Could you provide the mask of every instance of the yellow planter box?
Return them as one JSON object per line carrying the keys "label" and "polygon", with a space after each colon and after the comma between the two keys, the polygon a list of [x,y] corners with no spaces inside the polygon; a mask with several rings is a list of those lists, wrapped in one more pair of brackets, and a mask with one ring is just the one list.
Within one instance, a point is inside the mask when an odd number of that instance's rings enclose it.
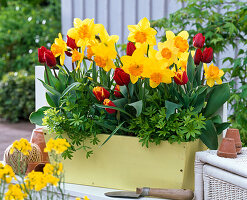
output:
{"label": "yellow planter box", "polygon": [[[159,145],[152,145],[148,148],[142,147],[138,138],[126,136],[113,136],[103,147],[95,146],[94,149],[94,153],[90,158],[86,159],[84,150],[76,151],[72,160],[68,159],[64,160],[65,176],[65,182],[70,183],[119,189],[128,190],[135,190],[136,187],[172,188],[194,189],[194,166],[195,152],[203,150],[205,148],[200,140],[180,144],[176,143],[171,144],[166,141],[163,142]],[[98,136],[102,143],[109,135],[102,134]],[[46,140],[53,136],[48,135]]]}

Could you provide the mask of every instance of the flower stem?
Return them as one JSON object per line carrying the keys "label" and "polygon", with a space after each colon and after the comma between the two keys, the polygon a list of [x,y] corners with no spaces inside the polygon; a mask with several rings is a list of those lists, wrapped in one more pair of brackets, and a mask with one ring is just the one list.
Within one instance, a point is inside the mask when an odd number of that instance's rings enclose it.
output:
{"label": "flower stem", "polygon": [[48,83],[50,86],[50,81],[48,75],[47,66],[45,64],[45,71]]}

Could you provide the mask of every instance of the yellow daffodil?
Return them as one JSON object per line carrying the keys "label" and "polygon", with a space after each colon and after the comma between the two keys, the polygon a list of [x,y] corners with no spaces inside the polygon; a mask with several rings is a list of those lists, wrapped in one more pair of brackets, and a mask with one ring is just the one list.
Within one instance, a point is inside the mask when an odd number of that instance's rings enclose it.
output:
{"label": "yellow daffodil", "polygon": [[60,32],[58,36],[59,36],[59,37],[55,39],[55,43],[52,44],[51,49],[52,52],[55,57],[61,56],[60,57],[60,64],[63,65],[64,65],[65,55],[65,51],[67,51],[67,46],[66,42],[62,39],[62,36]]}
{"label": "yellow daffodil", "polygon": [[133,56],[122,56],[121,59],[123,65],[122,69],[127,73],[130,75],[131,82],[133,83],[133,84],[137,82],[138,80],[142,75],[145,70],[147,70],[147,65],[149,65],[149,61],[147,57],[144,56],[144,52],[143,49],[136,49],[132,55]]}
{"label": "yellow daffodil", "polygon": [[87,45],[87,44],[90,40],[94,40],[95,38],[95,28],[94,19],[88,19],[88,18],[82,21],[81,19],[77,18],[75,18],[74,21],[74,28],[69,29],[67,33],[68,36],[74,39],[78,47],[81,47]]}
{"label": "yellow daffodil", "polygon": [[215,84],[215,82],[218,84],[222,84],[222,82],[221,78],[224,74],[223,70],[220,70],[216,65],[215,67],[213,63],[208,67],[207,68],[207,64],[204,63],[204,68],[205,72],[204,74],[207,81],[207,85],[211,87]]}
{"label": "yellow daffodil", "polygon": [[5,165],[4,167],[4,165],[0,163],[0,183],[1,185],[1,180],[7,183],[10,183],[12,179],[16,179],[15,177],[15,173],[13,171],[12,167],[8,165]]}
{"label": "yellow daffodil", "polygon": [[110,46],[106,46],[105,44],[101,43],[99,45],[92,47],[92,49],[94,53],[94,60],[98,66],[103,68],[105,71],[109,71],[112,67],[114,69],[116,68],[114,64],[113,59],[115,59],[117,55],[117,53],[115,49]]}
{"label": "yellow daffodil", "polygon": [[150,85],[152,88],[156,88],[160,83],[171,83],[172,81],[172,77],[174,76],[174,72],[169,69],[169,67],[168,63],[164,63],[162,60],[158,60],[157,57],[157,51],[153,49],[150,49],[149,52],[149,59],[148,63],[150,63],[145,67],[147,68],[144,72],[142,77],[149,78]]}
{"label": "yellow daffodil", "polygon": [[158,32],[154,29],[150,27],[150,23],[148,19],[147,18],[143,18],[142,21],[141,19],[137,25],[128,25],[128,28],[130,32],[128,38],[129,41],[139,43],[141,44],[146,43],[152,45],[156,45],[156,41],[155,36],[157,33]]}
{"label": "yellow daffodil", "polygon": [[162,43],[158,43],[158,48],[159,50],[156,55],[157,59],[167,63],[169,66],[173,64],[173,63],[177,63],[177,59],[178,49],[174,46],[174,42],[171,40],[167,40],[166,42]]}
{"label": "yellow daffodil", "polygon": [[80,65],[84,57],[84,51],[81,52],[83,53],[78,52],[75,48],[75,50],[73,50],[72,55],[72,62],[74,62],[78,61],[76,69],[76,72],[80,67]]}
{"label": "yellow daffodil", "polygon": [[182,53],[177,64],[177,67],[183,71],[187,71],[187,64],[188,60],[189,52],[185,52],[183,53]]}
{"label": "yellow daffodil", "polygon": [[18,140],[20,141],[15,141],[12,145],[12,147],[10,149],[10,154],[13,154],[15,150],[17,150],[21,152],[22,154],[27,156],[32,149],[31,145],[27,140],[22,138],[23,139]]}
{"label": "yellow daffodil", "polygon": [[56,140],[55,140],[51,138],[48,142],[44,151],[47,152],[55,151],[57,155],[58,154],[61,154],[68,149],[69,146],[70,148],[70,144],[66,141],[66,139],[57,138]]}
{"label": "yellow daffodil", "polygon": [[189,45],[187,40],[188,40],[189,35],[187,31],[181,31],[176,37],[175,34],[171,31],[166,31],[166,34],[167,40],[172,40],[174,42],[174,46],[178,49],[178,57],[180,57],[182,53],[187,52],[189,48]]}

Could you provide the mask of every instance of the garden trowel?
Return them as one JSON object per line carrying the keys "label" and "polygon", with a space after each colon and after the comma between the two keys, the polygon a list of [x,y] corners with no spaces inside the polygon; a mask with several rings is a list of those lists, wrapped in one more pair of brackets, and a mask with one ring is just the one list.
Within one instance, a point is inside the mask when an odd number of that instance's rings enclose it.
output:
{"label": "garden trowel", "polygon": [[143,188],[138,188],[137,187],[136,192],[130,191],[121,191],[111,192],[105,193],[106,196],[113,197],[132,198],[138,198],[146,196],[150,196],[168,199],[179,200],[192,200],[194,196],[194,194],[192,190],[176,189],[161,189],[149,188],[145,187]]}

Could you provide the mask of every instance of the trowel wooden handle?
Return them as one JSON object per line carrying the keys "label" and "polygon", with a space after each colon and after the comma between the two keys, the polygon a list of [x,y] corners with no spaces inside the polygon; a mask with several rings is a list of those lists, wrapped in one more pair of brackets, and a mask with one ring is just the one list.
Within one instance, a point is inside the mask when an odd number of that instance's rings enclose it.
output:
{"label": "trowel wooden handle", "polygon": [[[145,194],[145,196],[150,196],[162,198],[177,200],[192,200],[194,196],[194,194],[192,190],[176,189],[161,189],[149,188],[145,188],[145,190],[148,189],[150,189],[149,190],[148,194]],[[143,188],[136,188],[136,193],[138,194],[142,194],[143,192]]]}

